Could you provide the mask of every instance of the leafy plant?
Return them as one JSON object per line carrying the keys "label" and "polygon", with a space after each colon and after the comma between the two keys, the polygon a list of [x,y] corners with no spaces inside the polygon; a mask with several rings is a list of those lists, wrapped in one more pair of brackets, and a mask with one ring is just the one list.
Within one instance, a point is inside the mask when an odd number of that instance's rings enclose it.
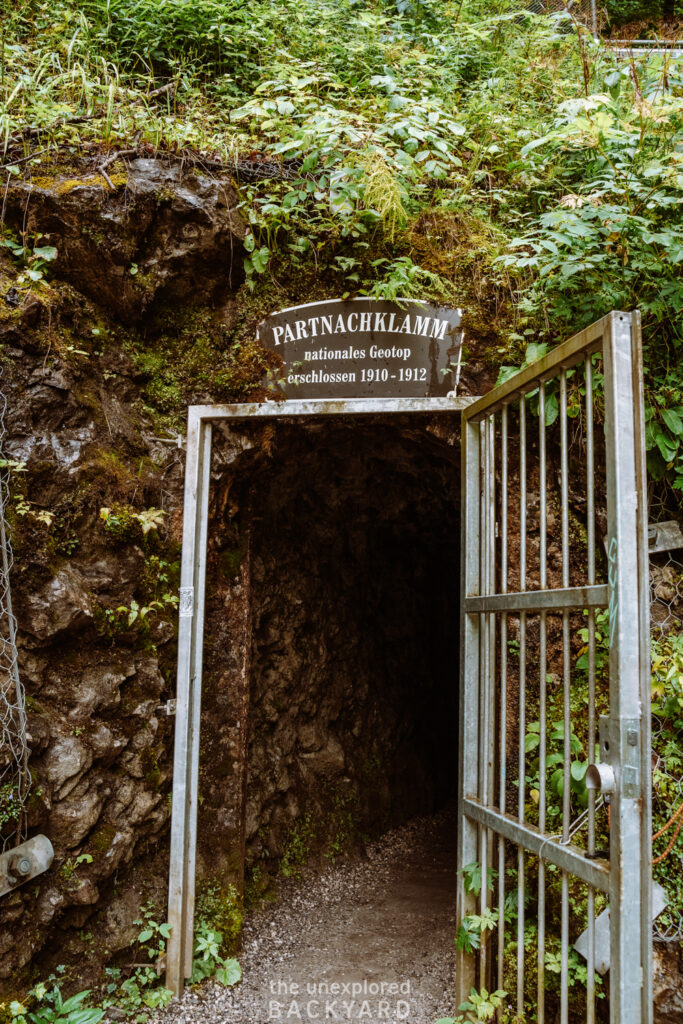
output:
{"label": "leafy plant", "polygon": [[22,814],[23,806],[21,788],[19,784],[15,782],[6,782],[0,788],[0,827],[10,823],[17,822]]}
{"label": "leafy plant", "polygon": [[141,929],[136,938],[131,941],[131,945],[137,946],[150,962],[148,966],[139,964],[129,976],[124,977],[120,968],[105,968],[106,981],[104,998],[102,1005],[106,1011],[115,1006],[136,1020],[137,1024],[144,1024],[152,1011],[167,1005],[172,997],[172,992],[160,982],[161,963],[166,950],[166,943],[171,931],[169,923],[158,923],[154,918],[151,904],[145,904],[142,908],[142,916],[134,922]]}
{"label": "leafy plant", "polygon": [[104,507],[100,508],[100,516],[107,531],[116,539],[125,540],[134,537],[137,528],[144,538],[152,531],[157,531],[163,524],[166,513],[159,509],[154,508],[138,511],[127,505],[119,505],[112,508]]}
{"label": "leafy plant", "polygon": [[146,605],[140,605],[134,598],[129,605],[122,605],[112,609],[105,609],[104,614],[107,621],[112,627],[117,628],[129,629],[135,626],[145,632],[149,626],[149,621],[152,615],[162,613],[172,609],[176,609],[178,605],[178,595],[166,593],[162,595],[161,599],[151,601]]}
{"label": "leafy plant", "polygon": [[98,1024],[104,1015],[104,1010],[84,1005],[90,995],[90,990],[84,990],[64,1001],[59,987],[56,983],[51,987],[41,982],[30,991],[26,1001],[33,1008],[29,1010],[23,1004],[16,1001],[10,1003],[9,1010],[15,1024],[88,1024]]}
{"label": "leafy plant", "polygon": [[[463,867],[461,870],[464,880],[464,886],[467,893],[477,896],[480,894],[482,887],[482,869],[479,862],[474,862]],[[493,891],[494,882],[497,876],[496,870],[488,866],[487,871],[487,890]]]}
{"label": "leafy plant", "polygon": [[480,914],[474,913],[467,915],[463,918],[456,934],[455,943],[457,949],[469,954],[480,948],[487,931],[493,931],[499,921],[499,913],[497,909],[485,908]]}
{"label": "leafy plant", "polygon": [[502,1005],[507,993],[503,990],[497,990],[490,993],[484,988],[478,991],[473,988],[470,992],[469,999],[461,1004],[459,1009],[465,1011],[464,1021],[481,1021],[492,1020]]}
{"label": "leafy plant", "polygon": [[210,977],[215,977],[218,982],[227,987],[232,987],[241,979],[241,968],[237,959],[221,957],[221,949],[223,942],[223,935],[204,921],[199,921],[195,933],[193,968],[191,980],[194,984]]}
{"label": "leafy plant", "polygon": [[[57,257],[58,251],[56,247],[35,245],[31,247],[18,242],[11,233],[5,233],[0,239],[0,246],[9,250],[15,258],[24,268],[17,278],[17,284],[21,286],[28,284],[29,288],[34,285],[42,285],[44,281],[45,271],[49,263]],[[43,236],[35,235],[35,242]]]}
{"label": "leafy plant", "polygon": [[[549,798],[546,810],[550,819],[561,814],[565,781],[564,724],[558,721],[548,729],[545,762],[545,769],[549,775],[547,791]],[[585,782],[588,760],[577,756],[584,752],[584,745],[572,730],[569,737],[568,774],[572,798],[581,808],[585,808],[588,802],[588,798]],[[526,781],[533,804],[537,803],[540,795],[540,757],[531,758],[527,772]],[[529,723],[525,741],[525,751],[530,754],[540,749],[540,726],[538,721]]]}
{"label": "leafy plant", "polygon": [[27,518],[47,527],[51,527],[54,520],[54,513],[46,509],[40,508],[21,493],[18,493],[13,496],[13,507],[15,512],[18,516]]}

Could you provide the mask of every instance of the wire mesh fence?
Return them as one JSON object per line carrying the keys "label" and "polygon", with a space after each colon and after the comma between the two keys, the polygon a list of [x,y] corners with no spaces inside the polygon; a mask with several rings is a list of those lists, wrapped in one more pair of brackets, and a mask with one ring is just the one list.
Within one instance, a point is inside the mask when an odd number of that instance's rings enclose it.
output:
{"label": "wire mesh fence", "polygon": [[683,941],[683,903],[677,899],[678,884],[672,885],[672,879],[678,879],[683,868],[683,843],[679,842],[683,819],[683,760],[680,749],[680,733],[683,728],[683,549],[651,553],[650,562],[652,681],[653,687],[652,746],[654,855],[653,860],[654,877],[667,891],[668,905],[654,923],[654,938],[660,941],[677,942]]}
{"label": "wire mesh fence", "polygon": [[25,817],[24,810],[30,786],[30,774],[28,770],[28,758],[25,696],[18,669],[16,638],[16,621],[12,609],[10,574],[13,562],[6,516],[9,497],[9,473],[11,462],[2,456],[6,437],[5,416],[7,404],[5,395],[0,390],[0,848],[5,849],[22,842],[25,831]]}
{"label": "wire mesh fence", "polygon": [[535,13],[545,13],[549,14],[566,13],[585,24],[596,35],[600,22],[600,7],[596,0],[531,0],[527,7]]}

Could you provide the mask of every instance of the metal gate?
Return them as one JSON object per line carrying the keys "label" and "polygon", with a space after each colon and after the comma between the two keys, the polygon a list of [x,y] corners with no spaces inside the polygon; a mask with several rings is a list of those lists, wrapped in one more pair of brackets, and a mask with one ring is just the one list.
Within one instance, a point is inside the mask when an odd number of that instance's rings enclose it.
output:
{"label": "metal gate", "polygon": [[207,549],[213,426],[222,422],[233,423],[245,420],[302,420],[313,417],[324,418],[397,414],[458,414],[472,402],[471,398],[447,397],[397,398],[316,399],[229,405],[191,406],[188,411],[178,643],[176,713],[169,878],[168,919],[171,928],[166,957],[166,985],[176,995],[182,995],[185,980],[192,975],[200,734]]}
{"label": "metal gate", "polygon": [[463,546],[460,744],[460,804],[458,930],[458,1005],[474,990],[503,990],[508,1020],[648,1024],[652,1019],[651,946],[651,877],[648,594],[642,373],[639,315],[614,312],[543,357],[463,411]]}

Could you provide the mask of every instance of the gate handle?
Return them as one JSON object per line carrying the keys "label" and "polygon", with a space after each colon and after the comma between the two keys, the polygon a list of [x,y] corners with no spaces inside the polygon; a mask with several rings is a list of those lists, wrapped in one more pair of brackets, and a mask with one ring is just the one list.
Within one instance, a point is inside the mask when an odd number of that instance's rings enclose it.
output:
{"label": "gate handle", "polygon": [[607,796],[614,793],[616,782],[614,772],[611,766],[607,763],[589,764],[585,778],[585,784],[587,789],[600,791]]}

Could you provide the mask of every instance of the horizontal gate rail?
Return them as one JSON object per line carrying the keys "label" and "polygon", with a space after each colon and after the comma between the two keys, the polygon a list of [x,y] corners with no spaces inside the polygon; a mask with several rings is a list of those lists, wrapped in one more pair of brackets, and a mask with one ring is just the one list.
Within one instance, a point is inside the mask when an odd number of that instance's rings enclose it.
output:
{"label": "horizontal gate rail", "polygon": [[193,414],[200,422],[227,420],[262,419],[280,419],[290,417],[312,416],[371,415],[407,413],[444,413],[460,412],[472,405],[475,400],[467,396],[428,398],[389,398],[381,397],[354,399],[293,399],[282,401],[269,401],[257,403],[202,405],[192,406]]}
{"label": "horizontal gate rail", "polygon": [[468,818],[481,824],[518,844],[522,844],[527,850],[569,872],[587,883],[605,892],[609,891],[610,877],[610,866],[607,860],[587,858],[585,852],[575,845],[560,843],[557,837],[541,833],[534,825],[520,823],[517,819],[484,806],[478,801],[470,797],[463,801],[464,811]]}
{"label": "horizontal gate rail", "polygon": [[491,612],[529,612],[575,610],[607,607],[609,602],[609,589],[606,584],[589,586],[526,591],[467,597],[464,609],[467,614]]}

